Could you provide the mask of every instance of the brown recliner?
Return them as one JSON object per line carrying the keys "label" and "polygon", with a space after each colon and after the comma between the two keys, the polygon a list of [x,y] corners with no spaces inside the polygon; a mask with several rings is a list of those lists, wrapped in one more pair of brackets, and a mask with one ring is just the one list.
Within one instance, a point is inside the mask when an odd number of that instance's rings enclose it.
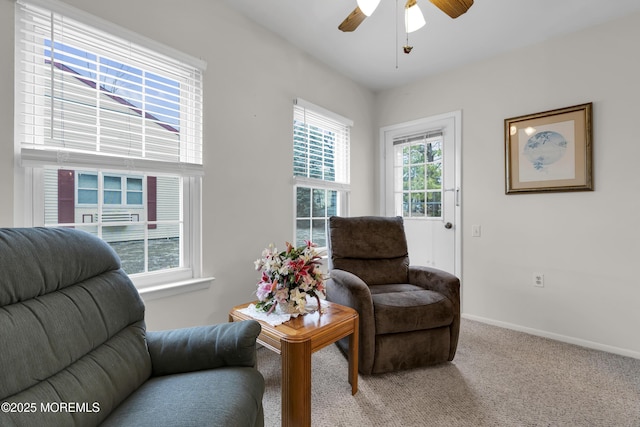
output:
{"label": "brown recliner", "polygon": [[[334,217],[329,219],[329,279],[326,284],[328,300],[354,308],[360,315],[359,336],[359,373],[364,374],[375,374],[429,365],[453,360],[457,346],[460,322],[460,281],[455,275],[434,268],[410,266],[406,239],[402,217]],[[347,354],[348,340],[343,339],[337,344]]]}

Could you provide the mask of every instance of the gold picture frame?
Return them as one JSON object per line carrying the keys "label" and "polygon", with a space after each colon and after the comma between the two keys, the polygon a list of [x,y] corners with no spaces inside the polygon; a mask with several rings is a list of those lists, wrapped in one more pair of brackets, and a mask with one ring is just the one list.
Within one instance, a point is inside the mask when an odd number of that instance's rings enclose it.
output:
{"label": "gold picture frame", "polygon": [[593,191],[592,152],[592,102],[570,107],[505,119],[505,162],[506,194],[571,191]]}

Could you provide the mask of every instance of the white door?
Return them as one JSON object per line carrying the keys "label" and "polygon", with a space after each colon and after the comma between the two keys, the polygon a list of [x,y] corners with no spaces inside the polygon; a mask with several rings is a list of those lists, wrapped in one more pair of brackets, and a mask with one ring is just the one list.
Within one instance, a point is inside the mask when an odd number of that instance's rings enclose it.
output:
{"label": "white door", "polygon": [[411,264],[433,267],[447,271],[460,277],[461,270],[460,225],[460,181],[461,113],[459,111],[387,127],[381,129],[384,178],[383,213],[388,216],[403,216]]}

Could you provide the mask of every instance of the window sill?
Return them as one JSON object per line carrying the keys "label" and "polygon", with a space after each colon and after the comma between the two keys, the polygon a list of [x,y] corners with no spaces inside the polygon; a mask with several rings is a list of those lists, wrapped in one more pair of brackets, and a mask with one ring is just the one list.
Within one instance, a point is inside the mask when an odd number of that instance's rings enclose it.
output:
{"label": "window sill", "polygon": [[196,291],[208,289],[215,278],[213,277],[205,277],[203,278],[191,279],[178,282],[154,286],[151,286],[138,289],[139,293],[145,302],[149,301]]}

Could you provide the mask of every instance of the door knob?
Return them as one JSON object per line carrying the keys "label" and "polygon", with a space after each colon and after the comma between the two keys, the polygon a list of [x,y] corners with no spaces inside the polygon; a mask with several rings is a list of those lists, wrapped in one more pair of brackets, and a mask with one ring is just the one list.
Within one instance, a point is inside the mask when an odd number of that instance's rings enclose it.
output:
{"label": "door knob", "polygon": [[454,225],[450,222],[446,222],[448,223],[445,223],[444,227],[447,229],[451,229],[453,226]]}

